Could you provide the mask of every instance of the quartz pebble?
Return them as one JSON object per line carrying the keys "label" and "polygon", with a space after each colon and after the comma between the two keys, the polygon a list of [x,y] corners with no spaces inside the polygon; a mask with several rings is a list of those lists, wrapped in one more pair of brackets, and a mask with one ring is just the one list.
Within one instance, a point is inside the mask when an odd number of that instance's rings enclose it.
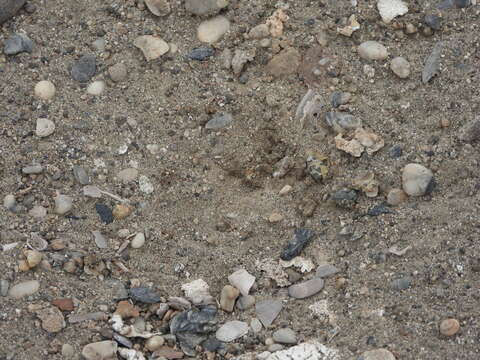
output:
{"label": "quartz pebble", "polygon": [[95,75],[96,71],[96,59],[94,55],[84,55],[74,63],[71,70],[71,75],[73,79],[79,82],[87,82]]}
{"label": "quartz pebble", "polygon": [[218,41],[230,28],[230,21],[226,18],[222,16],[219,16],[212,19],[206,20],[202,22],[199,26],[197,30],[197,36],[200,41],[205,43],[212,44]]}
{"label": "quartz pebble", "polygon": [[450,319],[446,319],[441,322],[439,328],[441,334],[445,336],[452,336],[456,334],[459,331],[460,327],[458,320],[451,318]]}
{"label": "quartz pebble", "polygon": [[9,55],[15,55],[24,52],[28,52],[28,53],[32,52],[33,48],[33,41],[25,35],[20,33],[16,33],[10,37],[5,41],[4,50],[4,54]]}
{"label": "quartz pebble", "polygon": [[314,295],[323,289],[324,285],[324,280],[320,278],[314,278],[305,282],[293,285],[288,288],[288,292],[291,297],[298,299],[303,299]]}
{"label": "quartz pebble", "polygon": [[240,269],[235,272],[228,277],[228,279],[230,283],[233,287],[237,288],[243,296],[248,296],[249,292],[255,281],[255,277],[250,274],[244,269]]}
{"label": "quartz pebble", "polygon": [[145,234],[141,232],[139,233],[137,233],[132,240],[131,245],[132,248],[137,249],[142,247],[145,243]]}
{"label": "quartz pebble", "polygon": [[220,306],[224,311],[228,312],[232,312],[234,308],[235,302],[238,297],[240,293],[238,289],[230,285],[227,285],[222,289],[220,299]]}
{"label": "quartz pebble", "polygon": [[87,88],[87,93],[94,96],[98,96],[102,94],[105,89],[106,85],[104,81],[100,80],[99,80],[91,83]]}
{"label": "quartz pebble", "polygon": [[195,15],[212,15],[218,13],[222,9],[228,6],[229,0],[201,0],[203,1],[195,0],[186,0],[185,5],[186,11]]}
{"label": "quartz pebble", "polygon": [[402,181],[403,191],[410,196],[422,196],[432,191],[433,190],[434,182],[433,173],[427,168],[419,164],[409,163],[403,170],[402,177]]}
{"label": "quartz pebble", "polygon": [[128,73],[127,66],[123,63],[118,63],[114,65],[110,67],[109,66],[108,73],[112,81],[117,82],[121,82],[127,79]]}
{"label": "quartz pebble", "polygon": [[273,338],[275,342],[282,344],[295,344],[297,343],[297,339],[296,334],[292,329],[288,328],[283,328],[278,330],[273,333]]}
{"label": "quartz pebble", "polygon": [[383,45],[378,42],[374,41],[366,41],[359,45],[358,52],[361,58],[367,60],[383,60],[388,57],[388,53],[387,49]]}
{"label": "quartz pebble", "polygon": [[370,350],[363,353],[361,357],[362,360],[395,360],[395,358],[393,354],[389,351],[385,349],[377,349],[373,350]]}
{"label": "quartz pebble", "polygon": [[82,356],[87,360],[108,360],[115,359],[118,347],[117,342],[113,341],[102,341],[100,342],[92,343],[85,345],[82,351]]}
{"label": "quartz pebble", "polygon": [[55,203],[54,212],[59,215],[64,215],[70,212],[73,206],[73,199],[69,196],[60,194],[55,197]]}
{"label": "quartz pebble", "polygon": [[144,56],[147,61],[155,60],[165,54],[169,51],[169,45],[162,39],[158,37],[150,35],[142,35],[144,36],[137,37],[134,42],[134,46],[140,49]]}
{"label": "quartz pebble", "polygon": [[42,137],[47,137],[54,133],[55,129],[55,125],[54,122],[48,119],[42,118],[38,118],[36,124],[36,135],[39,137],[44,138]]}
{"label": "quartz pebble", "polygon": [[408,11],[408,7],[406,3],[402,0],[378,0],[377,5],[380,14],[383,21],[388,24],[392,21],[395,17],[405,15]]}
{"label": "quartz pebble", "polygon": [[32,295],[38,291],[40,287],[40,283],[36,280],[29,280],[31,281],[26,281],[18,284],[11,287],[8,293],[10,297],[12,297],[16,299],[19,299],[27,296]]}
{"label": "quartz pebble", "polygon": [[410,64],[405,58],[401,57],[395,57],[395,58],[391,60],[390,67],[394,74],[403,79],[408,78],[410,75]]}
{"label": "quartz pebble", "polygon": [[226,342],[231,342],[243,336],[248,333],[248,329],[249,327],[247,323],[234,320],[236,321],[230,321],[221,326],[216,332],[216,337],[219,341]]}

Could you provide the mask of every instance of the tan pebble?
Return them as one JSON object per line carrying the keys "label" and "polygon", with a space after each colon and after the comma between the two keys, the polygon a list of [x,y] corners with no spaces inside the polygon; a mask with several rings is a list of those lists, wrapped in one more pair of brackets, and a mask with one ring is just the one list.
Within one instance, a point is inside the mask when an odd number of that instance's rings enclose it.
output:
{"label": "tan pebble", "polygon": [[268,219],[270,223],[275,223],[279,222],[283,220],[283,216],[281,214],[277,213],[272,213],[269,217],[269,219]]}
{"label": "tan pebble", "polygon": [[450,319],[446,319],[441,322],[440,325],[439,329],[441,334],[445,336],[452,336],[456,334],[459,331],[460,327],[458,320],[451,318]]}
{"label": "tan pebble", "polygon": [[291,192],[293,188],[293,187],[289,185],[286,185],[280,190],[279,195],[281,196],[285,195]]}
{"label": "tan pebble", "polygon": [[400,204],[405,201],[408,197],[406,193],[402,190],[397,188],[390,190],[387,196],[387,202],[389,205],[396,206]]}
{"label": "tan pebble", "polygon": [[50,244],[51,249],[56,251],[61,250],[62,250],[66,247],[63,239],[55,239],[51,241]]}
{"label": "tan pebble", "polygon": [[346,279],[342,277],[341,277],[337,279],[336,280],[335,285],[337,289],[341,289],[341,288],[345,287],[346,283]]}
{"label": "tan pebble", "polygon": [[75,354],[75,350],[71,344],[65,343],[62,347],[61,353],[64,358],[67,359],[73,358]]}
{"label": "tan pebble", "polygon": [[32,268],[36,266],[40,263],[42,259],[42,255],[39,251],[33,250],[28,250],[25,252],[26,258],[28,260],[26,260],[29,267]]}
{"label": "tan pebble", "polygon": [[450,121],[451,120],[447,119],[444,118],[440,120],[440,127],[442,128],[446,128],[450,126]]}
{"label": "tan pebble", "polygon": [[220,305],[223,310],[227,312],[232,312],[234,307],[235,301],[239,295],[240,294],[239,290],[234,287],[230,285],[227,285],[222,289],[220,301]]}
{"label": "tan pebble", "polygon": [[164,345],[165,341],[163,337],[161,336],[154,336],[152,337],[146,341],[145,346],[149,351],[155,351],[157,350]]}
{"label": "tan pebble", "polygon": [[132,210],[133,209],[129,206],[124,204],[116,204],[112,212],[114,217],[117,219],[123,219],[127,217],[131,214]]}
{"label": "tan pebble", "polygon": [[18,270],[21,272],[25,272],[30,270],[30,268],[26,260],[20,260],[18,264]]}
{"label": "tan pebble", "polygon": [[70,260],[66,262],[63,267],[64,270],[69,273],[74,273],[76,271],[77,267],[75,261],[71,260]]}

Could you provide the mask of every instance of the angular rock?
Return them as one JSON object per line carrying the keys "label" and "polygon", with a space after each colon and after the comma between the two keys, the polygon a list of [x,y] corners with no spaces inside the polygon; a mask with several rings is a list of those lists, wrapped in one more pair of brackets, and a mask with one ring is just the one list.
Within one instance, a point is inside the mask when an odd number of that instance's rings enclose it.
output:
{"label": "angular rock", "polygon": [[61,331],[65,326],[65,321],[62,312],[56,307],[48,307],[50,308],[43,309],[36,312],[37,316],[42,322],[41,327],[46,331],[50,333],[55,333]]}
{"label": "angular rock", "polygon": [[213,298],[209,292],[209,285],[202,279],[198,279],[196,280],[182,285],[181,288],[184,292],[186,297],[196,305],[206,305],[211,304],[215,302]]}
{"label": "angular rock", "polygon": [[236,303],[237,308],[241,310],[246,310],[254,306],[256,301],[254,296],[250,295],[245,296],[241,295],[238,299]]}
{"label": "angular rock", "polygon": [[238,297],[240,293],[238,289],[230,285],[225,285],[221,292],[220,301],[220,305],[221,309],[227,312],[232,312],[234,308],[235,302]]}
{"label": "angular rock", "polygon": [[298,284],[293,285],[288,288],[289,295],[294,298],[299,299],[303,299],[312,296],[316,294],[323,289],[324,285],[324,280],[320,278],[314,278]]}
{"label": "angular rock", "polygon": [[320,278],[326,278],[331,276],[337,274],[340,270],[334,266],[330,264],[321,264],[323,265],[319,265],[316,271],[316,276]]}
{"label": "angular rock", "polygon": [[130,298],[136,302],[139,302],[148,304],[152,304],[160,302],[161,298],[159,294],[154,290],[150,288],[146,287],[137,287],[129,289],[129,292]]}
{"label": "angular rock", "polygon": [[96,72],[96,59],[94,55],[84,55],[74,63],[71,70],[71,75],[73,79],[79,82],[86,82],[90,80],[94,76]]}
{"label": "angular rock", "polygon": [[337,108],[341,105],[347,104],[351,99],[352,97],[351,93],[347,92],[337,92],[339,91],[332,93],[331,98],[331,103],[333,107]]}
{"label": "angular rock", "polygon": [[283,260],[288,261],[299,255],[306,245],[313,239],[314,235],[313,231],[306,229],[295,229],[293,239],[289,241],[287,245],[281,254],[280,258]]}
{"label": "angular rock", "polygon": [[207,334],[215,331],[217,321],[216,319],[217,309],[212,306],[205,306],[198,310],[193,308],[183,312],[175,316],[170,323],[170,332],[175,335],[181,333],[192,333]]}
{"label": "angular rock", "polygon": [[199,47],[190,51],[187,55],[187,59],[200,61],[204,61],[215,54],[214,48],[210,47]]}
{"label": "angular rock", "polygon": [[424,68],[422,72],[422,82],[425,84],[429,82],[435,75],[437,75],[440,69],[440,63],[441,53],[443,49],[443,42],[437,42],[425,62]]}
{"label": "angular rock", "polygon": [[239,321],[229,321],[220,327],[216,332],[216,337],[219,341],[226,342],[231,342],[247,334],[249,327],[247,323]]}
{"label": "angular rock", "polygon": [[100,231],[92,231],[92,233],[94,237],[95,244],[96,244],[98,248],[103,249],[109,248],[108,247],[108,241],[103,235]]}
{"label": "angular rock", "polygon": [[83,185],[87,185],[90,183],[90,179],[87,172],[84,167],[76,165],[74,165],[73,168],[73,173],[75,178],[79,184]]}
{"label": "angular rock", "polygon": [[250,324],[250,326],[253,332],[255,333],[259,333],[262,329],[262,323],[256,318],[252,318]]}
{"label": "angular rock", "polygon": [[[264,356],[257,358],[260,360],[299,360],[341,360],[342,358],[339,351],[333,348],[329,348],[318,341],[313,340],[289,348],[285,350],[276,351],[275,353],[266,352]],[[234,358],[234,360],[246,360],[257,359],[256,355],[246,354],[240,357]]]}
{"label": "angular rock", "polygon": [[235,272],[228,277],[228,279],[231,285],[238,289],[243,296],[248,296],[249,292],[251,288],[255,282],[255,277],[250,274],[244,269],[240,269]]}
{"label": "angular rock", "polygon": [[38,291],[40,287],[40,283],[36,280],[29,280],[31,281],[26,281],[15,285],[11,287],[8,293],[9,296],[18,299],[28,296],[32,295]]}
{"label": "angular rock", "polygon": [[33,48],[33,41],[25,35],[20,33],[16,33],[10,37],[5,41],[4,48],[4,54],[9,55],[15,55],[24,52],[28,52],[28,53],[32,52]]}
{"label": "angular rock", "polygon": [[96,211],[99,216],[101,221],[106,224],[108,224],[112,223],[114,219],[112,210],[108,207],[106,205],[99,203],[98,202],[95,206]]}
{"label": "angular rock", "polygon": [[58,194],[55,198],[55,203],[54,212],[59,215],[64,215],[70,212],[73,206],[73,198],[70,198],[72,197],[66,195]]}
{"label": "angular rock", "polygon": [[301,58],[301,54],[294,48],[290,47],[285,49],[281,52],[273,57],[266,66],[267,73],[275,77],[278,77],[290,75],[296,73],[300,64]]}
{"label": "angular rock", "polygon": [[73,311],[74,309],[74,304],[72,299],[68,298],[58,298],[60,299],[55,299],[52,301],[52,305],[56,306],[59,309],[63,311]]}
{"label": "angular rock", "polygon": [[347,113],[337,112],[327,112],[326,117],[326,121],[329,126],[337,133],[343,133],[350,130],[354,130],[362,126],[362,121],[352,115]]}
{"label": "angular rock", "polygon": [[422,196],[432,191],[434,186],[434,180],[433,173],[429,169],[419,164],[411,163],[407,164],[403,170],[402,177],[402,181],[403,191],[410,196]]}
{"label": "angular rock", "polygon": [[277,317],[281,311],[283,307],[282,301],[278,300],[266,300],[257,302],[255,306],[255,310],[257,318],[261,321],[264,326],[267,327],[271,325]]}
{"label": "angular rock", "polygon": [[156,59],[167,53],[169,51],[170,47],[167,42],[160,38],[155,36],[149,35],[142,35],[144,36],[137,37],[134,42],[134,46],[141,50],[146,60],[149,61]]}
{"label": "angular rock", "polygon": [[222,129],[230,125],[233,121],[233,116],[229,113],[217,113],[206,123],[205,128],[211,130],[215,130]]}

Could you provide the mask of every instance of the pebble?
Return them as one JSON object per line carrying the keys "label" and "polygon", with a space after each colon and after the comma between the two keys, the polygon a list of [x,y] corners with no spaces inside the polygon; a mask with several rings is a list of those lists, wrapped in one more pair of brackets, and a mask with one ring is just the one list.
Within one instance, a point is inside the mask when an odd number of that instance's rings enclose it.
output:
{"label": "pebble", "polygon": [[326,112],[326,123],[337,133],[343,133],[349,130],[353,130],[362,126],[362,120],[350,114],[341,112]]}
{"label": "pebble", "polygon": [[298,284],[290,286],[288,289],[289,296],[298,299],[303,299],[312,296],[316,294],[323,289],[324,285],[324,280],[320,278],[314,278]]}
{"label": "pebble", "polygon": [[400,158],[403,154],[403,149],[401,145],[393,145],[389,150],[389,154],[391,158],[395,159]]}
{"label": "pebble", "polygon": [[200,41],[205,43],[212,44],[218,41],[225,33],[229,31],[230,27],[230,21],[223,16],[218,16],[208,20],[203,21],[199,26],[197,30],[197,36]]}
{"label": "pebble", "polygon": [[230,321],[221,326],[216,332],[216,337],[219,341],[226,342],[231,342],[243,336],[248,333],[249,325],[245,322],[239,321],[233,320],[235,321]]}
{"label": "pebble", "polygon": [[79,323],[89,321],[106,321],[108,318],[107,314],[104,314],[106,313],[100,311],[100,312],[85,313],[81,314],[76,314],[70,315],[68,319],[70,324]]}
{"label": "pebble", "polygon": [[460,325],[458,321],[458,320],[451,318],[450,319],[446,319],[441,322],[439,328],[440,333],[445,336],[452,336],[456,334],[460,329]]}
{"label": "pebble", "polygon": [[147,61],[155,60],[168,52],[170,48],[167,42],[160,38],[155,36],[149,35],[142,35],[144,36],[137,37],[134,41],[134,46],[140,49],[144,56]]}
{"label": "pebble", "polygon": [[25,253],[26,257],[27,265],[28,263],[29,268],[33,268],[37,266],[42,261],[43,255],[39,251],[35,250],[27,250]]}
{"label": "pebble", "polygon": [[422,82],[425,84],[429,82],[435,75],[437,75],[440,69],[440,63],[441,55],[443,48],[443,42],[440,41],[436,43],[430,54],[427,58],[422,72]]}
{"label": "pebble", "polygon": [[117,175],[118,179],[125,183],[127,183],[135,181],[137,179],[139,172],[137,169],[133,168],[127,168],[125,169],[120,171]]}
{"label": "pebble", "polygon": [[135,235],[131,242],[131,247],[135,249],[142,248],[145,243],[145,234],[141,232]]}
{"label": "pebble", "polygon": [[159,17],[168,15],[170,13],[171,9],[170,3],[166,0],[145,0],[145,4],[152,14]]}
{"label": "pebble", "polygon": [[408,7],[406,3],[402,0],[378,0],[377,5],[380,14],[383,21],[388,24],[392,21],[395,17],[405,15],[408,11]]}
{"label": "pebble", "polygon": [[438,15],[432,14],[429,14],[425,15],[424,21],[427,26],[434,30],[440,30],[441,28],[441,19]]}
{"label": "pebble", "polygon": [[282,301],[278,300],[262,300],[264,301],[257,302],[255,306],[255,310],[257,318],[261,321],[264,326],[266,327],[270,326],[277,317],[281,311],[283,307]]}
{"label": "pebble", "polygon": [[131,206],[124,204],[116,204],[113,209],[112,213],[114,217],[115,218],[120,220],[124,219],[130,215],[132,213],[133,209]]}
{"label": "pebble", "polygon": [[403,170],[402,177],[402,181],[403,191],[410,196],[421,196],[433,191],[434,181],[433,173],[427,168],[419,164],[409,163]]}
{"label": "pebble", "polygon": [[367,215],[372,216],[380,216],[378,215],[393,213],[393,211],[389,209],[389,207],[382,203],[378,204],[376,204],[371,207],[367,212]]}
{"label": "pebble", "polygon": [[395,58],[391,60],[390,67],[394,74],[403,79],[408,78],[410,75],[410,64],[405,58],[401,57],[395,57]]}
{"label": "pebble", "polygon": [[79,82],[87,82],[95,75],[96,71],[96,59],[94,55],[88,55],[84,55],[73,64],[71,71],[71,75],[73,79]]}
{"label": "pebble", "polygon": [[389,205],[396,206],[407,200],[408,196],[407,195],[402,189],[394,188],[389,191],[387,195],[387,202]]}
{"label": "pebble", "polygon": [[269,215],[268,221],[271,223],[277,223],[283,220],[284,219],[283,215],[282,215],[278,213],[273,213]]}
{"label": "pebble", "polygon": [[65,326],[65,320],[63,315],[61,311],[56,307],[48,307],[50,308],[43,309],[36,312],[37,316],[41,321],[41,325],[44,330],[50,333],[56,333],[61,331]]}
{"label": "pebble", "polygon": [[2,279],[0,281],[0,296],[5,297],[8,295],[9,285],[9,284],[8,280]]}
{"label": "pebble", "polygon": [[140,302],[150,304],[160,302],[161,298],[159,294],[154,290],[152,288],[144,287],[135,287],[137,288],[132,288],[129,290],[129,294],[133,301]]}
{"label": "pebble", "polygon": [[97,39],[91,43],[92,48],[99,52],[101,52],[105,51],[106,42],[104,38],[99,38]]}
{"label": "pebble", "polygon": [[138,183],[139,183],[139,187],[140,191],[148,195],[149,194],[153,193],[154,189],[154,187],[150,180],[147,176],[143,175],[141,176],[140,177]]}
{"label": "pebble", "polygon": [[10,211],[14,211],[16,207],[16,203],[17,204],[15,196],[12,194],[7,194],[4,198],[3,202],[3,206],[8,210]]}
{"label": "pebble", "polygon": [[297,339],[296,334],[292,329],[288,328],[281,328],[273,333],[273,338],[275,342],[282,344],[295,344],[297,343]]}
{"label": "pebble", "polygon": [[73,199],[69,196],[60,194],[55,197],[55,203],[54,212],[59,215],[64,215],[70,212],[73,206]]}
{"label": "pebble", "polygon": [[244,268],[236,271],[228,277],[229,283],[234,287],[238,289],[243,296],[248,296],[251,288],[255,282],[255,277],[247,272]]}
{"label": "pebble", "polygon": [[262,329],[263,328],[262,324],[259,319],[255,318],[252,318],[250,322],[250,326],[251,328],[254,333],[259,333]]}
{"label": "pebble", "polygon": [[305,229],[294,229],[294,235],[293,239],[289,241],[284,249],[279,257],[284,261],[288,261],[299,255],[300,253],[307,244],[310,243],[314,236],[313,230]]}
{"label": "pebble", "polygon": [[44,138],[42,137],[47,137],[54,133],[55,129],[55,125],[54,122],[48,119],[42,118],[38,118],[36,124],[36,135],[39,137]]}
{"label": "pebble", "polygon": [[58,308],[63,311],[73,311],[74,309],[74,304],[72,299],[68,298],[58,298],[60,299],[55,299],[52,301],[52,305],[56,306]]}
{"label": "pebble", "polygon": [[104,81],[100,80],[97,81],[95,81],[88,85],[87,89],[87,93],[94,96],[98,96],[102,94],[105,89],[106,85],[106,84]]}
{"label": "pebble", "polygon": [[37,83],[34,88],[34,93],[36,97],[42,100],[50,100],[55,96],[56,90],[55,85],[50,81],[46,80],[42,80]]}
{"label": "pebble", "polygon": [[115,359],[118,347],[117,342],[111,341],[103,341],[89,344],[85,346],[82,351],[82,356],[87,360],[108,360]]}
{"label": "pebble", "polygon": [[256,40],[263,39],[269,37],[270,33],[269,28],[267,24],[259,24],[251,29],[248,34],[249,39],[258,39]]}
{"label": "pebble", "polygon": [[294,188],[290,185],[286,185],[279,191],[279,195],[282,196],[286,195],[292,191],[293,189]]}
{"label": "pebble", "polygon": [[211,130],[216,130],[225,128],[233,122],[233,116],[229,113],[217,113],[206,123],[205,128]]}
{"label": "pebble", "polygon": [[77,182],[82,185],[87,185],[90,183],[90,179],[87,172],[84,167],[76,165],[74,165],[72,170],[73,172],[73,174]]}
{"label": "pebble", "polygon": [[76,352],[73,346],[67,343],[66,343],[62,345],[61,353],[64,359],[70,359],[74,357]]}
{"label": "pebble", "polygon": [[340,270],[334,266],[330,264],[321,264],[323,265],[319,265],[316,271],[316,277],[322,278],[326,278],[334,275],[338,273]]}
{"label": "pebble", "polygon": [[216,319],[217,309],[213,306],[206,306],[199,309],[191,309],[183,312],[174,317],[170,323],[170,333],[174,335],[186,332],[202,334],[210,333],[216,329]]}
{"label": "pebble", "polygon": [[362,360],[395,360],[395,358],[393,354],[389,351],[385,349],[377,349],[373,350],[370,350],[363,353],[361,357]]}
{"label": "pebble", "polygon": [[254,296],[250,295],[245,296],[241,295],[238,299],[236,303],[237,308],[243,311],[244,310],[246,310],[254,306],[256,301]]}
{"label": "pebble", "polygon": [[347,92],[333,92],[331,96],[331,103],[333,107],[337,108],[342,105],[348,104],[352,97],[351,93]]}
{"label": "pebble", "polygon": [[112,223],[114,219],[113,214],[111,209],[105,205],[98,202],[95,206],[97,213],[100,217],[100,219],[103,223],[108,224]]}
{"label": "pebble", "polygon": [[101,249],[105,249],[108,248],[108,242],[107,240],[100,231],[92,231],[93,237],[94,235],[94,240],[97,247]]}
{"label": "pebble", "polygon": [[27,0],[1,0],[0,3],[0,25],[2,24],[14,16],[24,5],[26,1]]}
{"label": "pebble", "polygon": [[222,9],[228,6],[228,0],[204,0],[200,1],[196,0],[185,0],[185,7],[186,11],[192,14],[197,15],[212,15],[218,13]]}
{"label": "pebble", "polygon": [[299,52],[294,47],[290,47],[285,49],[271,59],[266,66],[267,73],[275,77],[280,77],[296,73],[300,64],[301,56]]}
{"label": "pebble", "polygon": [[221,292],[220,301],[220,305],[221,309],[227,312],[232,312],[234,308],[235,302],[238,297],[240,293],[238,289],[230,285],[225,285],[222,290]]}
{"label": "pebble", "polygon": [[213,56],[215,52],[213,48],[209,47],[199,47],[190,51],[186,56],[188,59],[200,61],[204,61],[208,59],[209,57]]}
{"label": "pebble", "polygon": [[25,35],[20,33],[16,33],[10,37],[5,41],[4,48],[4,54],[9,55],[15,55],[24,52],[28,52],[28,53],[32,52],[33,48],[33,41]]}
{"label": "pebble", "polygon": [[43,167],[39,164],[35,164],[31,165],[28,165],[22,168],[22,173],[30,175],[31,174],[39,174],[43,172]]}
{"label": "pebble", "polygon": [[408,289],[411,285],[412,281],[412,279],[410,276],[406,276],[401,278],[393,280],[391,284],[392,288],[395,290],[399,291]]}
{"label": "pebble", "polygon": [[9,296],[18,299],[31,295],[35,294],[39,289],[40,287],[40,283],[36,280],[29,280],[31,281],[26,281],[18,284],[11,287],[8,293]]}
{"label": "pebble", "polygon": [[159,349],[164,345],[165,341],[163,337],[157,335],[152,337],[145,342],[145,347],[150,351],[155,351]]}
{"label": "pebble", "polygon": [[116,64],[108,68],[108,73],[112,81],[117,82],[121,82],[127,79],[128,74],[128,70],[126,65],[123,63],[116,63]]}
{"label": "pebble", "polygon": [[358,52],[360,57],[366,60],[383,60],[388,57],[388,53],[387,49],[383,45],[378,42],[374,41],[366,41],[359,45]]}

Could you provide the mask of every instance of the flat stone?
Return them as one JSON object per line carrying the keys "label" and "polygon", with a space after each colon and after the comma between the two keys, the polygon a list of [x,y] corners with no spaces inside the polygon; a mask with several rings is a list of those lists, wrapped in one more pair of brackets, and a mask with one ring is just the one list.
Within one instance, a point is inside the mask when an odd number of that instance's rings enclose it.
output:
{"label": "flat stone", "polygon": [[24,5],[26,1],[27,0],[0,0],[0,25],[2,24],[13,17]]}
{"label": "flat stone", "polygon": [[410,64],[405,58],[401,57],[395,57],[395,58],[391,60],[390,67],[394,74],[403,79],[408,78],[410,75]]}
{"label": "flat stone", "polygon": [[154,290],[150,288],[146,287],[137,287],[135,288],[131,288],[129,291],[130,296],[134,301],[139,302],[150,304],[160,302],[161,299],[159,293]]}
{"label": "flat stone", "polygon": [[97,247],[101,249],[105,249],[108,248],[108,241],[103,235],[100,231],[92,231],[93,237],[94,235],[94,240]]}
{"label": "flat stone", "polygon": [[31,174],[39,174],[43,172],[43,166],[39,164],[36,164],[32,165],[28,165],[22,168],[22,173],[30,175]]}
{"label": "flat stone", "polygon": [[254,306],[256,301],[254,296],[250,295],[245,296],[241,295],[238,299],[236,303],[236,305],[238,309],[243,311],[248,309]]}
{"label": "flat stone", "polygon": [[[317,341],[313,340],[308,342],[302,343],[284,350],[277,351],[273,353],[267,352],[264,356],[260,357],[261,354],[254,358],[260,360],[293,360],[291,359],[300,360],[338,360],[342,359],[338,350],[333,348],[329,348]],[[240,358],[234,360],[245,360],[252,359],[248,357],[240,359]]]}
{"label": "flat stone", "polygon": [[216,130],[225,128],[233,122],[233,116],[229,113],[217,113],[206,123],[205,128],[211,130]]}
{"label": "flat stone", "polygon": [[266,300],[257,302],[255,306],[255,310],[257,318],[261,321],[264,326],[267,327],[271,325],[277,317],[281,311],[283,307],[282,301],[278,300]]}
{"label": "flat stone", "polygon": [[110,67],[109,66],[108,73],[109,75],[113,82],[121,82],[127,79],[128,74],[128,70],[126,65],[123,63],[118,63],[114,65]]}
{"label": "flat stone", "polygon": [[166,346],[164,346],[154,352],[153,354],[155,359],[162,359],[164,358],[170,360],[178,359],[182,359],[184,357],[184,353],[182,352]]}
{"label": "flat stone", "polygon": [[118,346],[116,341],[102,341],[100,342],[92,343],[85,346],[82,351],[82,356],[87,360],[110,360],[117,359],[116,355]]}
{"label": "flat stone", "polygon": [[221,326],[216,332],[216,337],[219,341],[226,342],[231,342],[247,334],[249,327],[247,323],[234,320],[236,321],[230,321]]}
{"label": "flat stone", "polygon": [[33,48],[33,41],[25,35],[20,33],[16,33],[10,37],[5,41],[4,48],[4,54],[9,55],[15,55],[24,52],[28,52],[28,53],[32,52]]}
{"label": "flat stone", "polygon": [[388,53],[387,49],[383,45],[378,42],[374,41],[366,41],[359,45],[358,52],[360,57],[366,60],[383,60],[388,57]]}
{"label": "flat stone", "polygon": [[68,298],[58,298],[60,299],[55,299],[52,301],[52,305],[56,306],[58,308],[63,311],[73,311],[74,309],[74,304],[72,299]]}
{"label": "flat stone", "polygon": [[273,338],[277,343],[284,344],[295,344],[297,343],[297,339],[296,334],[292,329],[288,328],[281,328],[273,333]]}
{"label": "flat stone", "polygon": [[393,354],[389,351],[385,349],[376,349],[374,350],[370,350],[365,352],[361,355],[361,359],[364,360],[395,360],[395,358]]}
{"label": "flat stone", "polygon": [[96,211],[99,216],[101,221],[106,224],[109,224],[113,222],[114,218],[113,213],[111,209],[105,205],[98,202],[95,206]]}
{"label": "flat stone", "polygon": [[75,165],[73,167],[73,173],[75,178],[79,184],[83,185],[87,185],[90,183],[90,179],[88,174],[85,168],[81,166]]}
{"label": "flat stone", "polygon": [[96,59],[94,55],[84,55],[74,63],[71,70],[71,75],[73,79],[79,82],[87,82],[95,75],[96,71]]}
{"label": "flat stone", "polygon": [[222,9],[228,6],[228,0],[201,0],[203,1],[195,0],[185,0],[185,7],[186,11],[192,14],[197,15],[212,15],[218,13]]}
{"label": "flat stone", "polygon": [[198,310],[194,308],[183,312],[175,316],[170,323],[170,330],[171,334],[188,333],[207,334],[215,331],[217,322],[216,319],[217,309],[213,306],[205,306]]}
{"label": "flat stone", "polygon": [[29,280],[31,281],[26,281],[15,285],[11,287],[8,293],[9,296],[18,299],[35,294],[39,289],[40,287],[40,283],[36,280]]}
{"label": "flat stone", "polygon": [[0,282],[0,296],[5,297],[8,295],[9,285],[10,287],[9,281],[4,279],[1,279]]}
{"label": "flat stone", "polygon": [[282,260],[287,261],[291,260],[295,257],[299,255],[304,248],[310,243],[314,236],[313,230],[305,229],[294,229],[294,236],[287,244],[281,254],[280,257]]}
{"label": "flat stone", "polygon": [[377,7],[381,16],[383,21],[388,24],[392,21],[395,17],[405,15],[408,11],[408,6],[404,1],[400,0],[378,0]]}
{"label": "flat stone", "polygon": [[146,60],[149,61],[156,59],[160,57],[168,52],[170,48],[167,42],[160,38],[155,36],[149,35],[142,35],[144,36],[137,37],[134,42],[134,46],[141,50]]}
{"label": "flat stone", "polygon": [[410,196],[422,196],[432,191],[433,190],[434,182],[433,173],[427,168],[420,164],[410,163],[404,167],[402,174],[402,181],[403,191]]}
{"label": "flat stone", "polygon": [[290,75],[296,73],[300,64],[301,56],[299,52],[295,48],[289,47],[273,57],[266,66],[267,73],[275,77],[280,77]]}
{"label": "flat stone", "polygon": [[103,312],[90,312],[92,313],[73,314],[68,317],[68,320],[70,324],[81,323],[81,322],[92,321],[106,321],[108,318],[107,314]]}
{"label": "flat stone", "polygon": [[393,280],[391,284],[392,288],[399,291],[408,289],[411,285],[412,281],[412,279],[410,276],[406,276],[401,278]]}
{"label": "flat stone", "polygon": [[132,248],[134,249],[138,249],[142,247],[145,243],[145,234],[141,232],[140,232],[136,234],[132,240],[131,245]]}
{"label": "flat stone", "polygon": [[303,299],[312,296],[316,294],[322,290],[324,286],[324,280],[320,278],[314,278],[298,284],[293,285],[288,288],[289,295],[294,298],[299,299]]}
{"label": "flat stone", "polygon": [[235,272],[228,277],[228,279],[231,285],[238,289],[243,296],[248,296],[251,288],[255,282],[255,277],[247,272],[245,269],[240,269]]}
{"label": "flat stone", "polygon": [[135,181],[137,179],[139,172],[137,169],[133,168],[127,168],[125,169],[120,171],[117,175],[118,179],[125,183],[127,183]]}
{"label": "flat stone", "polygon": [[50,308],[43,309],[36,312],[37,316],[42,321],[41,325],[44,330],[50,333],[56,333],[61,331],[65,326],[65,320],[61,311],[56,307],[48,307]]}
{"label": "flat stone", "polygon": [[331,276],[337,274],[340,270],[334,266],[330,264],[321,264],[323,265],[319,265],[316,271],[316,276],[320,278],[326,278]]}
{"label": "flat stone", "polygon": [[205,43],[212,44],[218,41],[225,33],[229,31],[230,27],[230,21],[223,16],[217,16],[215,18],[203,21],[199,26],[197,30],[197,36],[200,41]]}

